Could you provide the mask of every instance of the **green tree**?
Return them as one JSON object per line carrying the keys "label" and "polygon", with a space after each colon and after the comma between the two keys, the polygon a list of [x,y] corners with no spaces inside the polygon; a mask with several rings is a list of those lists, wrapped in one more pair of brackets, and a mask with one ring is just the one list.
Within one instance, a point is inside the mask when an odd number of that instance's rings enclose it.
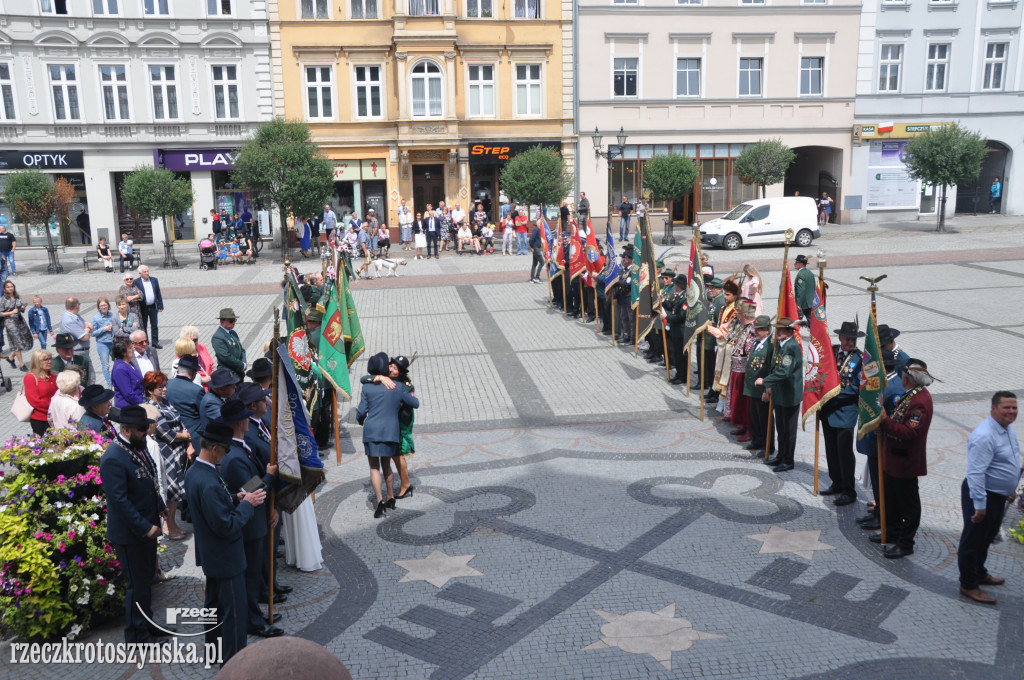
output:
{"label": "green tree", "polygon": [[936,232],[944,232],[947,187],[951,185],[968,184],[976,180],[980,173],[982,163],[987,152],[987,144],[980,134],[955,124],[934,129],[909,141],[907,145],[907,157],[905,165],[911,177],[941,188],[941,193]]}
{"label": "green tree", "polygon": [[796,155],[794,151],[783,143],[781,138],[761,140],[746,147],[734,163],[735,172],[745,181],[749,181],[760,186],[763,199],[766,195],[766,189],[767,185],[779,183],[785,179],[785,174],[790,165],[794,162]]}
{"label": "green tree", "polygon": [[125,175],[122,186],[122,201],[128,208],[151,220],[161,218],[163,226],[165,247],[172,243],[166,218],[186,211],[194,204],[194,197],[190,181],[167,169],[147,167],[140,167]]}
{"label": "green tree", "polygon": [[49,175],[33,170],[25,170],[8,175],[5,185],[4,200],[11,210],[15,221],[22,223],[29,227],[33,225],[41,225],[46,235],[49,249],[53,248],[52,235],[48,226],[49,221],[57,212],[59,199]]}
{"label": "green tree", "polygon": [[560,205],[562,201],[573,190],[573,177],[560,155],[552,149],[537,145],[518,154],[509,161],[502,170],[500,176],[501,187],[511,201],[519,204],[547,206],[552,205]]}
{"label": "green tree", "polygon": [[287,258],[287,219],[289,211],[297,216],[311,216],[321,211],[333,192],[333,165],[320,152],[305,123],[278,118],[260,125],[252,136],[236,153],[231,174],[234,183],[250,192],[256,199],[276,207],[280,215],[282,259]]}
{"label": "green tree", "polygon": [[668,212],[670,220],[673,213],[674,202],[683,198],[692,192],[699,173],[697,165],[691,158],[675,153],[664,155],[658,155],[645,162],[643,170],[643,186],[650,190],[652,197],[656,200],[667,200],[669,204]]}

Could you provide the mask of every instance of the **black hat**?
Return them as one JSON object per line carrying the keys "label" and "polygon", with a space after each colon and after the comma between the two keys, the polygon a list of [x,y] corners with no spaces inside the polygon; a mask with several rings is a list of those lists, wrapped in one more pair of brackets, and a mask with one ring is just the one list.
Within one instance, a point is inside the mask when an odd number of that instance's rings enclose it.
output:
{"label": "black hat", "polygon": [[197,356],[192,354],[179,357],[178,362],[178,368],[193,371],[197,371],[199,367],[199,361]]}
{"label": "black hat", "polygon": [[884,346],[892,342],[900,335],[900,331],[885,324],[880,324],[877,328],[878,335],[880,344]]}
{"label": "black hat", "polygon": [[314,322],[318,324],[322,324],[323,313],[314,307],[312,307],[307,311],[306,316],[306,322]]}
{"label": "black hat", "polygon": [[114,392],[97,384],[93,384],[85,387],[80,396],[78,402],[81,407],[88,408],[108,401],[114,396]]}
{"label": "black hat", "polygon": [[254,361],[251,368],[245,374],[254,380],[270,377],[272,376],[272,364],[270,360],[262,357]]}
{"label": "black hat", "polygon": [[856,322],[847,322],[842,323],[841,328],[834,332],[840,337],[863,338],[866,334],[862,331],[860,331]]}
{"label": "black hat", "polygon": [[388,355],[383,352],[373,355],[368,361],[367,372],[371,375],[379,375],[386,376],[388,373],[388,365],[390,362]]}
{"label": "black hat", "polygon": [[221,423],[232,424],[242,421],[255,414],[255,412],[247,408],[244,402],[236,397],[233,397],[225,401],[221,407],[221,411],[220,415],[216,420]]}
{"label": "black hat", "polygon": [[200,437],[214,443],[230,446],[232,442],[234,434],[233,428],[224,423],[214,421],[210,421],[202,431]]}
{"label": "black hat", "polygon": [[687,289],[687,276],[683,274],[678,274],[673,279],[673,283],[682,289]]}
{"label": "black hat", "polygon": [[137,405],[130,405],[120,409],[117,414],[110,413],[110,419],[122,425],[137,426],[149,426],[157,422],[149,418],[145,408]]}
{"label": "black hat", "polygon": [[57,349],[73,349],[76,343],[75,337],[68,333],[60,333],[55,336],[55,345]]}
{"label": "black hat", "polygon": [[701,276],[703,276],[703,280],[705,287],[709,286],[714,280],[713,274],[706,274],[706,273]]}
{"label": "black hat", "polygon": [[236,384],[240,381],[230,369],[224,368],[219,368],[212,372],[208,386],[212,389],[220,388]]}
{"label": "black hat", "polygon": [[800,254],[796,256],[795,261],[804,264],[808,264],[808,257],[804,254]]}
{"label": "black hat", "polygon": [[394,357],[391,357],[389,363],[394,365],[398,367],[400,371],[407,372],[411,362],[408,357],[403,355],[399,355]]}
{"label": "black hat", "polygon": [[270,395],[271,391],[262,387],[256,383],[250,382],[245,382],[240,385],[236,391],[235,396],[241,403],[246,405],[263,400]]}

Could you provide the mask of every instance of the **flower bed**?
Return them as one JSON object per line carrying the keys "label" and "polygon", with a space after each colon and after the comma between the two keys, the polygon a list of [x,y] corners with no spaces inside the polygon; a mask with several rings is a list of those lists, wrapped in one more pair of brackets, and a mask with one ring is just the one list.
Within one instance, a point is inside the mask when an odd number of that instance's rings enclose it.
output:
{"label": "flower bed", "polygon": [[17,469],[0,476],[0,624],[20,636],[46,638],[63,635],[72,639],[94,622],[120,613],[123,608],[124,588],[119,561],[105,535],[106,505],[97,463],[104,450],[103,440],[90,431],[63,430],[47,433],[44,437],[18,438],[5,442],[0,459]]}

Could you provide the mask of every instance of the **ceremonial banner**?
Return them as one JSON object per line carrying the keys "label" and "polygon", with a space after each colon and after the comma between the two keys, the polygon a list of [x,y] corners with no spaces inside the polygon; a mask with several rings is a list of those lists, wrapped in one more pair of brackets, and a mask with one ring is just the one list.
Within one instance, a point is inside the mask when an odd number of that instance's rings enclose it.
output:
{"label": "ceremonial banner", "polygon": [[[700,249],[697,235],[695,234],[692,239],[688,277],[689,281],[686,296],[686,307],[687,313],[684,325],[684,346],[688,347],[706,328],[709,323],[709,311],[707,303],[703,276],[700,272]],[[698,275],[694,276],[695,271]]]}
{"label": "ceremonial banner", "polygon": [[[780,288],[782,295],[780,301],[780,307],[778,311],[778,318],[787,317],[795,320],[799,319],[799,314],[791,282],[789,266],[788,261],[784,266]],[[799,344],[803,345],[802,334],[798,331],[794,333],[794,337]]]}
{"label": "ceremonial banner", "polygon": [[605,273],[605,293],[607,295],[620,277],[621,273],[617,258],[613,236],[610,227],[607,230],[606,240],[607,244],[607,267]]}
{"label": "ceremonial banner", "polygon": [[[584,250],[585,258],[585,265],[590,275],[591,283],[597,275],[601,273],[605,266],[605,258],[600,251],[594,230],[588,218],[588,233]],[[588,284],[593,286],[593,283]]]}
{"label": "ceremonial banner", "polygon": [[884,395],[886,384],[886,376],[880,346],[875,318],[872,313],[869,319],[862,358],[863,360],[860,379],[859,406],[859,421],[861,425],[858,432],[858,439],[862,438],[868,433],[876,430],[884,413],[883,406]]}
{"label": "ceremonial banner", "polygon": [[278,375],[278,401],[273,406],[277,411],[275,438],[279,480],[276,504],[284,511],[293,511],[326,477],[318,453],[318,448],[311,428],[302,393],[292,369],[292,364],[288,349],[285,345],[278,345],[279,366]]}
{"label": "ceremonial banner", "polygon": [[809,341],[803,344],[804,368],[804,392],[802,404],[803,424],[828,401],[840,393],[840,381],[827,323],[826,308],[819,293],[820,286],[816,291],[811,315],[808,319]]}
{"label": "ceremonial banner", "polygon": [[286,270],[285,279],[286,283],[284,292],[285,308],[285,317],[287,329],[289,334],[298,328],[305,329],[305,321],[306,309],[305,302],[300,292],[298,283],[295,277],[293,270]]}
{"label": "ceremonial banner", "polygon": [[650,228],[646,221],[642,221],[638,226],[636,240],[641,247],[636,251],[637,261],[637,281],[636,288],[638,296],[636,304],[637,313],[637,338],[643,338],[654,325],[654,319],[660,317],[660,300],[656,283],[657,270],[653,242],[650,233]]}
{"label": "ceremonial banner", "polygon": [[350,289],[343,276],[339,284],[335,287],[326,309],[322,323],[319,347],[319,365],[323,375],[345,399],[351,399],[351,386],[349,372],[349,366],[365,349],[361,328]]}
{"label": "ceremonial banner", "polygon": [[587,259],[585,256],[582,243],[577,229],[573,228],[570,239],[569,267],[570,271],[570,280],[574,279],[582,274],[586,268]]}

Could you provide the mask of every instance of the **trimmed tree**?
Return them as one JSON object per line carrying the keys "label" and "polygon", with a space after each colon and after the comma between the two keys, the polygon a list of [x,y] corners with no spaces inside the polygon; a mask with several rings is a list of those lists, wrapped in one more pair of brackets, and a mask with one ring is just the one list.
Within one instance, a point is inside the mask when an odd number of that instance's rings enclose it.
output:
{"label": "trimmed tree", "polygon": [[941,192],[936,231],[944,232],[947,187],[951,185],[967,184],[976,180],[980,173],[982,164],[987,152],[986,140],[979,134],[955,124],[930,131],[909,141],[907,145],[908,156],[905,165],[911,177],[941,188]]}
{"label": "trimmed tree", "polygon": [[286,259],[288,248],[287,219],[289,212],[299,216],[311,216],[321,211],[334,191],[334,171],[332,163],[322,155],[316,143],[312,140],[309,127],[305,123],[278,118],[259,126],[253,135],[236,153],[231,174],[232,181],[252,194],[254,198],[277,208],[281,222],[281,244],[282,260]]}
{"label": "trimmed tree", "polygon": [[674,202],[683,198],[692,192],[699,173],[697,165],[693,159],[676,153],[671,153],[666,155],[658,155],[645,162],[643,169],[643,186],[648,189],[655,200],[665,200],[669,201],[668,214],[671,221],[673,213]]}
{"label": "trimmed tree", "polygon": [[[29,227],[33,225],[41,225],[47,238],[47,248],[49,260],[48,273],[60,273],[62,269],[59,264],[49,225],[50,220],[57,214],[62,206],[66,212],[68,206],[61,203],[67,198],[57,191],[49,176],[33,169],[11,173],[7,178],[4,193],[4,200],[10,208],[15,221],[22,223]],[[60,178],[56,181],[69,185],[66,179]]]}
{"label": "trimmed tree", "polygon": [[168,169],[145,167],[140,167],[125,176],[122,187],[122,200],[127,207],[142,216],[151,220],[161,218],[163,227],[165,256],[164,266],[178,265],[173,255],[173,243],[170,237],[167,219],[167,215],[175,215],[186,211],[194,204],[194,198],[191,183]]}
{"label": "trimmed tree", "polygon": [[796,153],[779,138],[759,141],[746,147],[734,162],[735,171],[745,181],[749,181],[761,187],[762,198],[766,197],[766,186],[784,181],[786,171],[796,158]]}
{"label": "trimmed tree", "polygon": [[520,204],[545,206],[550,205],[560,205],[562,200],[574,189],[573,177],[560,154],[551,149],[537,145],[518,154],[509,161],[501,171],[500,178],[501,187],[511,201]]}

